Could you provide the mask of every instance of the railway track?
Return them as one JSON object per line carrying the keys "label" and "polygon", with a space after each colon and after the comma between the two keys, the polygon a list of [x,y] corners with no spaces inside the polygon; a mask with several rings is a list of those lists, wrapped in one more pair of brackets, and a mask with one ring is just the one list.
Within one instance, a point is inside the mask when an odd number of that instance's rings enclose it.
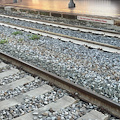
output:
{"label": "railway track", "polygon": [[[117,44],[119,46],[104,43],[94,41],[85,39],[78,38],[73,36],[74,37],[58,33],[56,33],[52,32],[39,29],[25,26],[21,25],[18,25],[8,22],[10,23],[4,22],[0,22],[0,26],[1,25],[8,27],[14,28],[20,30],[29,32],[42,35],[47,36],[49,36],[53,38],[57,38],[62,40],[65,41],[71,41],[71,42],[83,45],[87,45],[89,47],[94,48],[101,49],[105,51],[120,53],[120,49],[119,45]],[[18,19],[22,21],[25,20],[23,21],[36,22],[38,24],[45,24],[49,26],[55,26],[59,27],[68,28],[68,26],[59,25],[51,23],[48,23],[30,20],[21,18],[7,16],[1,15],[3,17],[9,17],[10,19],[14,19],[13,18],[18,20]],[[111,34],[114,36],[120,37],[119,36],[119,35],[117,32],[116,34],[110,33]],[[73,27],[69,27],[69,29],[72,29],[76,30],[74,29],[78,30],[78,28],[76,28],[72,26]],[[87,32],[91,32],[91,30],[87,30]],[[98,31],[101,33],[99,34],[103,34],[103,32]],[[117,41],[119,44],[119,39]],[[107,34],[105,31],[104,34]],[[17,23],[19,24],[19,22]],[[94,30],[93,32],[95,32]]]}
{"label": "railway track", "polygon": [[[41,119],[45,120],[50,119],[74,119],[78,120],[89,119],[109,119],[109,115],[96,111],[100,108],[104,109],[110,113],[120,118],[120,104],[118,104],[110,100],[91,91],[79,86],[72,83],[66,80],[48,72],[33,66],[29,64],[10,56],[2,52],[0,52],[0,59],[3,59],[0,63],[0,71],[1,69],[0,76],[1,83],[0,87],[1,89],[0,100],[0,118],[1,120],[6,119],[23,120],[30,119],[28,120],[37,119]],[[69,116],[68,112],[68,111],[74,113],[74,110],[75,112],[75,116],[77,116],[76,118],[72,116],[73,117]],[[83,107],[85,110],[85,106],[86,107],[90,109],[84,113]],[[61,114],[60,110],[64,110],[64,115],[60,116]],[[8,65],[2,61],[6,61],[7,63],[11,63],[14,65]],[[87,101],[88,103],[81,101],[80,99]],[[78,113],[76,113],[75,109],[73,108],[76,108],[78,112]],[[81,111],[84,114],[83,115],[79,113]],[[81,110],[78,111],[77,107]],[[95,104],[96,105],[92,105],[91,103]],[[66,118],[68,115],[69,117],[70,118]],[[98,107],[94,106],[97,105]],[[97,113],[97,118],[96,116]]]}
{"label": "railway track", "polygon": [[[119,97],[118,95],[118,103],[114,102],[113,101],[101,96],[94,93],[85,89],[84,88],[74,84],[75,83],[68,82],[68,81],[50,73],[36,67],[30,65],[22,61],[20,61],[1,52],[0,54],[0,58],[8,62],[10,62],[21,68],[29,73],[31,73],[33,75],[39,76],[39,77],[48,81],[51,83],[54,83],[56,86],[61,87],[64,89],[65,89],[74,95],[76,94],[77,96],[78,97],[88,102],[90,102],[97,105],[98,107],[102,107],[103,108],[110,113],[118,117],[119,119],[120,115],[119,117],[120,110]],[[25,27],[18,24],[18,25],[13,24],[9,23],[1,22],[0,25],[2,26],[6,26],[7,29],[5,30],[12,30],[7,28],[9,27],[10,28],[16,29],[23,32],[24,31],[26,31],[28,33],[32,33],[40,35],[43,37],[42,42],[43,43],[39,43],[38,41],[37,45],[41,47],[43,49],[39,50],[39,51],[43,51],[45,52],[41,54],[36,49],[35,52],[41,55],[37,57],[39,57],[43,54],[46,53],[46,50],[50,51],[50,47],[49,49],[45,46],[43,41],[48,37],[53,39],[54,38],[60,39],[63,41],[70,41],[74,43],[85,45],[89,46],[89,47],[101,49],[105,51],[120,53],[120,47],[115,47],[117,46],[102,43],[88,40],[80,39],[81,38],[72,37],[65,35],[51,32],[29,27]],[[44,116],[48,115],[48,111],[50,111],[51,106],[54,106],[54,103],[50,102],[53,103],[47,106],[49,107],[42,108],[40,109],[45,109],[45,111],[40,110],[36,112],[37,111],[34,111],[35,108],[32,109],[33,113],[29,111],[27,112],[23,111],[22,114],[22,115],[15,114],[16,116],[11,118],[21,119],[23,120],[23,118],[19,118],[18,116],[23,116],[26,120],[26,116],[28,118],[35,118],[39,115],[43,117],[46,117]],[[22,44],[24,45],[21,47],[25,47],[25,44],[28,46],[32,45],[34,48],[35,44],[36,43],[33,44],[28,41],[24,43],[23,42],[21,38],[21,40],[15,41],[14,37],[10,40],[10,45],[14,44],[11,41],[16,42],[13,46],[13,47],[20,48],[21,48],[19,45]],[[37,92],[38,90],[37,88],[41,87],[41,84],[34,85],[38,87],[33,87],[27,90],[27,91],[23,89],[23,92],[25,92],[25,96],[27,95],[29,99],[29,95],[31,94],[26,94],[26,92],[36,89]],[[19,97],[14,99],[13,101],[15,100],[15,105],[13,104],[15,106],[19,105],[23,102],[22,100],[24,97],[24,95],[22,95],[22,99],[18,100],[20,98]],[[29,57],[28,61],[34,62],[32,64],[38,63],[42,61],[36,59],[35,63],[31,58],[27,55],[29,55],[33,52],[31,48],[31,53],[28,52],[26,56],[28,56]],[[65,93],[63,94],[67,94],[67,98],[68,97],[74,101],[73,103],[69,104],[69,107],[71,104],[75,104],[76,100],[71,94]],[[11,102],[9,101],[10,97],[12,100],[12,96],[10,92],[11,97],[7,96],[6,98],[1,98],[1,100],[8,99],[8,102]],[[11,82],[10,84],[10,89],[17,88]],[[5,117],[8,111],[6,113],[3,109],[2,111],[2,115],[4,115]],[[6,48],[6,52],[11,54],[12,49],[11,51],[9,48],[8,52]],[[23,58],[21,51],[19,51],[21,58],[18,59],[21,59]],[[34,98],[41,93],[36,92],[37,95],[35,96],[31,96]],[[50,88],[53,90],[51,84],[46,84],[51,86],[47,87]],[[59,98],[61,100],[63,96],[62,97],[58,97],[57,95],[56,101]],[[8,89],[8,85],[7,87],[1,88],[5,90]],[[117,72],[113,70],[113,72],[119,75],[119,72]],[[5,80],[4,81],[1,85],[2,86],[6,83]],[[60,109],[63,109],[67,107],[68,106],[62,107],[62,105]],[[4,38],[8,38],[7,37],[2,34],[3,39]],[[56,107],[51,110],[52,111],[56,111]],[[51,55],[57,53],[52,53],[53,49],[52,47]],[[80,115],[79,117],[78,115],[76,119],[80,119]],[[44,24],[43,21],[39,21],[43,23],[38,23],[40,24]],[[51,24],[51,23],[47,23],[49,27]],[[7,69],[1,69],[1,72]],[[26,83],[22,82],[20,83],[26,85]],[[93,110],[92,114],[97,113],[94,111]],[[18,45],[17,47],[16,44],[17,41],[19,44]],[[20,37],[21,36],[16,37],[18,40]],[[47,68],[49,64],[49,58],[48,61]],[[43,82],[44,84],[49,83],[47,82]],[[16,51],[13,50],[15,54],[17,50],[17,48]],[[118,63],[119,61],[119,56],[117,56],[118,58]],[[30,77],[31,79],[31,75],[29,76],[28,74],[28,78]],[[43,59],[43,64],[45,60],[46,59]],[[1,50],[3,50],[2,48],[2,44],[1,46]],[[16,85],[19,85],[16,81]],[[16,98],[18,95],[20,94],[16,94]],[[3,105],[3,108],[7,107]],[[46,38],[43,36],[48,36]],[[57,114],[59,117],[59,112]],[[27,83],[29,82],[26,79]],[[4,102],[3,100],[3,103],[1,102],[2,105]],[[57,106],[58,109],[58,104],[56,104]],[[24,49],[28,49],[30,48],[26,48]],[[4,62],[2,65],[4,66]],[[35,22],[37,21],[32,20]],[[36,57],[37,55],[33,56]],[[6,46],[6,45],[7,44],[3,45]],[[10,48],[10,46],[7,47]],[[68,59],[70,59],[69,56]],[[48,94],[50,92],[49,90]],[[85,115],[87,113],[86,111]],[[23,115],[24,113],[25,115],[25,116]],[[22,22],[22,17],[21,20]],[[12,55],[15,56],[17,55]],[[66,57],[65,55],[64,58]],[[6,94],[8,93],[3,93]],[[46,112],[47,110],[47,114]]]}
{"label": "railway track", "polygon": [[90,32],[96,34],[102,34],[103,35],[104,34],[106,36],[111,36],[120,38],[120,32],[107,30],[103,30],[96,28],[97,29],[93,28],[80,26],[73,25],[62,23],[55,22],[43,20],[34,19],[30,18],[29,19],[27,18],[18,17],[5,15],[0,14],[0,17],[4,18],[8,18],[17,20],[29,22],[36,23],[44,25],[52,26],[57,27],[64,28],[65,30],[65,28],[73,30],[77,30],[76,31],[78,30],[82,32]]}

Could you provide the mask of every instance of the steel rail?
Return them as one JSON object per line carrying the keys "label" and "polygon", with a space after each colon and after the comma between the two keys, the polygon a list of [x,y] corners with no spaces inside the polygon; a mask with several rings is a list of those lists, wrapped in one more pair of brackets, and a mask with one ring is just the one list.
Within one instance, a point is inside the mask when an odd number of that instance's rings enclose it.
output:
{"label": "steel rail", "polygon": [[90,90],[75,84],[54,74],[41,69],[37,67],[23,61],[15,58],[16,57],[13,57],[1,51],[0,52],[0,59],[1,59],[14,65],[15,65],[20,68],[27,72],[32,73],[30,74],[36,75],[50,82],[51,83],[52,83],[61,88],[65,89],[71,93],[76,95],[77,92],[77,96],[81,99],[96,105],[100,107],[101,107],[107,111],[111,114],[119,118],[120,118],[120,104],[113,101],[103,96],[99,95],[96,93]]}
{"label": "steel rail", "polygon": [[[79,38],[73,37],[72,37],[65,35],[57,33],[50,32],[42,30],[29,27],[19,26],[21,25],[15,25],[10,23],[0,22],[0,26],[1,25],[14,28],[17,29],[29,32],[34,31],[33,33],[36,33],[37,31],[37,34],[46,34],[46,36],[49,36],[55,38],[64,39],[62,40],[66,41],[64,40],[73,42],[75,41],[75,44],[77,40],[79,42],[83,42],[82,45],[86,45],[91,47],[92,45],[92,48],[96,48],[105,50],[106,51],[112,52],[116,52],[120,53],[120,47],[118,47],[111,45],[98,42],[87,40]],[[77,44],[81,44],[82,43],[77,43]]]}
{"label": "steel rail", "polygon": [[1,17],[12,18],[18,20],[22,20],[31,22],[36,23],[34,22],[47,25],[55,26],[63,28],[66,28],[74,30],[79,30],[83,32],[87,32],[85,33],[89,32],[97,34],[106,34],[106,36],[114,36],[118,37],[119,36],[120,38],[120,32],[112,31],[101,29],[94,28],[82,26],[71,25],[69,24],[62,23],[50,21],[45,20],[41,20],[29,18],[29,19],[25,17],[26,18],[13,16],[5,15],[0,14]]}

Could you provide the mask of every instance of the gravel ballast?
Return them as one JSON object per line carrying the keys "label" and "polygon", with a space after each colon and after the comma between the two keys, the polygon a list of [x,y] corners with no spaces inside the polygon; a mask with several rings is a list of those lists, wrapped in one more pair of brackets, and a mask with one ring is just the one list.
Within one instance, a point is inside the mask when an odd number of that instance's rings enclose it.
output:
{"label": "gravel ballast", "polygon": [[63,77],[79,85],[95,91],[100,94],[105,96],[119,103],[120,103],[120,54],[114,53],[105,52],[101,50],[95,49],[91,49],[81,45],[74,44],[70,42],[64,42],[60,40],[51,38],[49,37],[39,36],[36,40],[32,40],[32,34],[26,32],[22,32],[22,34],[20,34],[14,35],[13,33],[18,30],[5,27],[0,27],[0,28],[4,33],[5,34],[1,33],[0,38],[1,39],[6,39],[9,41],[8,42],[4,44],[0,44],[0,48],[2,51],[7,53],[15,57],[23,60],[46,70]]}

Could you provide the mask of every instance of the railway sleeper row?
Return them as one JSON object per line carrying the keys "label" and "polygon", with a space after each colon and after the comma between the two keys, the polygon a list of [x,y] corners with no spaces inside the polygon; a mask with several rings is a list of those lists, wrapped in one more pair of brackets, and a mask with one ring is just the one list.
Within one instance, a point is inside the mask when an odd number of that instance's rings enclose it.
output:
{"label": "railway sleeper row", "polygon": [[[102,114],[104,113],[97,111],[99,110],[97,106],[90,104],[92,103],[87,103],[81,100],[76,96],[71,96],[73,95],[67,92],[67,91],[57,87],[52,84],[48,83],[50,82],[45,81],[38,77],[25,72],[21,69],[19,69],[16,67],[12,65],[5,63],[1,60],[0,65],[0,69],[2,70],[0,74],[0,77],[1,83],[3,79],[8,80],[7,77],[11,77],[13,80],[15,75],[19,73],[24,74],[24,77],[11,82],[6,84],[1,84],[0,87],[0,99],[3,95],[6,96],[9,94],[10,98],[1,99],[0,100],[0,119],[2,120],[7,119],[12,120],[10,119],[17,120],[27,120],[25,119],[34,120],[40,119],[43,120],[51,119],[53,120],[58,119],[56,120],[62,119],[60,120],[69,119],[74,119],[78,120],[89,119],[108,120],[110,116],[107,114]],[[17,94],[15,94],[15,92],[11,93],[17,89],[21,89],[21,93]],[[27,90],[23,89],[23,85],[27,89],[27,87],[31,87],[31,89]],[[29,83],[33,82],[33,87],[29,86],[32,85]],[[7,71],[6,67],[8,67],[9,65],[9,69]]]}

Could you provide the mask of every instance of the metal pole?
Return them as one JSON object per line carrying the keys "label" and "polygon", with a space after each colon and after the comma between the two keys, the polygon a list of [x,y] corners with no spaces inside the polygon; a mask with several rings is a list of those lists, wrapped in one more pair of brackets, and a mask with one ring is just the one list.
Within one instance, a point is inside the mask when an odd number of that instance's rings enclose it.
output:
{"label": "metal pole", "polygon": [[17,3],[17,0],[13,0],[13,3]]}
{"label": "metal pole", "polygon": [[74,8],[75,7],[75,3],[72,1],[74,0],[70,0],[69,4],[68,5],[69,8]]}

